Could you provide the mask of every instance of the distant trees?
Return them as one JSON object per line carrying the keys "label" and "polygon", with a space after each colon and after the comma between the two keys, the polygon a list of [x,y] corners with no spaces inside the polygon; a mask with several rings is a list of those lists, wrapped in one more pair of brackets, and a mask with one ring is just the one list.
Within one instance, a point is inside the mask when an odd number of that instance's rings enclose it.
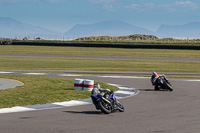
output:
{"label": "distant trees", "polygon": [[147,35],[133,34],[135,35],[123,36],[94,36],[86,37],[78,38],[75,40],[86,41],[96,41],[111,40],[156,40],[160,39],[156,36],[152,35]]}

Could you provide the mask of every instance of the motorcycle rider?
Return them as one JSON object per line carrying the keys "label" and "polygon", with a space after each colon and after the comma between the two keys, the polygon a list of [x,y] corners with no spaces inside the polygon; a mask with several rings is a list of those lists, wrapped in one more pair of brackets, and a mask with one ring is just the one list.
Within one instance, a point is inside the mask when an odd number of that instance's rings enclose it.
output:
{"label": "motorcycle rider", "polygon": [[101,88],[99,83],[96,83],[95,85],[94,83],[94,87],[91,92],[92,95],[97,95],[103,92],[107,92],[105,91],[111,92],[111,90],[109,89],[105,89]]}
{"label": "motorcycle rider", "polygon": [[[91,90],[91,95],[97,95],[102,93],[103,92],[108,92],[112,93],[113,91],[109,89],[104,89],[99,86],[101,85],[97,83],[93,85],[95,86],[94,87],[92,91]],[[93,103],[98,111],[99,108],[97,107],[95,102],[93,102]]]}
{"label": "motorcycle rider", "polygon": [[155,90],[159,90],[157,82],[158,80],[156,79],[163,77],[168,83],[168,80],[164,74],[161,74],[163,75],[156,73],[158,72],[152,72],[151,81],[152,85],[155,86]]}

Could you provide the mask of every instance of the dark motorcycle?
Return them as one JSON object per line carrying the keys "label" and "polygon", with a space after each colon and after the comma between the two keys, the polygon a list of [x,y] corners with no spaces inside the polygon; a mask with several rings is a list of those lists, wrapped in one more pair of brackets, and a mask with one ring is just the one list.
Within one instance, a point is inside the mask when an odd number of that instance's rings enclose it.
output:
{"label": "dark motorcycle", "polygon": [[173,91],[173,90],[172,86],[168,80],[169,79],[167,79],[164,77],[159,77],[156,82],[155,85],[155,90],[165,89],[166,90]]}
{"label": "dark motorcycle", "polygon": [[92,98],[93,103],[98,111],[99,110],[100,110],[106,114],[109,114],[117,110],[121,111],[119,112],[124,112],[124,107],[119,103],[121,102],[118,102],[115,95],[113,91],[107,91],[103,94],[105,95],[99,94],[95,95],[91,95],[91,100]]}

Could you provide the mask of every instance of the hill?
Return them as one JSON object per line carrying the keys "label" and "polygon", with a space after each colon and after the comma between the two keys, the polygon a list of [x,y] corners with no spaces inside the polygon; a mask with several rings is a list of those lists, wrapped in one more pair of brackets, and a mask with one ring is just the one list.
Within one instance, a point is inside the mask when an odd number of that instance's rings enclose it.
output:
{"label": "hill", "polygon": [[[45,39],[44,36],[47,39],[51,38],[52,39],[59,37],[60,38],[76,38],[96,36],[104,36],[104,38],[107,36],[111,36],[111,38],[122,36],[120,40],[124,39],[126,40],[128,38],[123,36],[127,36],[136,34],[147,35],[154,35],[159,37],[160,38],[189,38],[191,39],[196,38],[200,38],[200,22],[193,22],[182,25],[168,25],[162,24],[156,32],[153,32],[144,28],[138,27],[128,23],[118,20],[104,21],[96,23],[90,24],[78,24],[73,27],[65,33],[64,34],[44,28],[39,26],[35,26],[25,23],[16,20],[8,17],[0,17],[0,38],[16,38],[16,37],[21,39],[25,37],[40,37],[41,39]],[[140,37],[137,37],[138,40],[140,40]]]}
{"label": "hill", "polygon": [[28,36],[32,37],[36,36],[34,37],[41,36],[56,36],[60,35],[60,33],[50,30],[37,26],[32,26],[32,25],[21,22],[8,17],[0,17],[0,27],[1,31],[0,33],[0,37],[8,37],[12,38],[19,37],[23,37]]}
{"label": "hill", "polygon": [[78,38],[75,40],[88,41],[97,41],[112,40],[158,40],[159,38],[155,36],[151,35],[147,35],[133,34],[135,35],[123,36],[94,36],[86,37]]}

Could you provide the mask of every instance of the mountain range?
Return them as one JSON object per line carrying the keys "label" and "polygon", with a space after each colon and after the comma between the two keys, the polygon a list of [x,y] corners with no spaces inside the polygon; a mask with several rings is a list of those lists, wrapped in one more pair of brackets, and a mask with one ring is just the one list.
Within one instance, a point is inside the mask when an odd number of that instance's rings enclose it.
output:
{"label": "mountain range", "polygon": [[173,37],[174,38],[200,38],[200,22],[193,22],[182,25],[161,25],[156,32],[154,32],[144,28],[138,27],[120,20],[114,20],[106,21],[90,24],[78,24],[73,27],[69,30],[64,33],[62,33],[44,28],[39,26],[35,26],[18,21],[8,17],[0,17],[0,37],[5,37],[5,38],[9,37],[13,38],[18,37],[62,37],[62,36],[70,38],[71,37],[76,38],[80,37],[95,36],[122,36],[135,34],[154,35],[155,35],[161,38]]}
{"label": "mountain range", "polygon": [[155,34],[151,31],[143,28],[137,27],[128,23],[118,20],[113,20],[109,21],[105,21],[92,24],[78,24],[73,27],[63,35],[70,36],[70,35],[82,37],[89,36],[119,36],[124,35],[141,34],[149,34],[147,35]]}
{"label": "mountain range", "polygon": [[30,37],[47,36],[60,36],[60,33],[58,32],[46,29],[39,26],[33,26],[29,24],[24,23],[13,19],[12,18],[4,17],[0,17],[0,37],[14,38],[17,37],[25,37],[30,36]]}

